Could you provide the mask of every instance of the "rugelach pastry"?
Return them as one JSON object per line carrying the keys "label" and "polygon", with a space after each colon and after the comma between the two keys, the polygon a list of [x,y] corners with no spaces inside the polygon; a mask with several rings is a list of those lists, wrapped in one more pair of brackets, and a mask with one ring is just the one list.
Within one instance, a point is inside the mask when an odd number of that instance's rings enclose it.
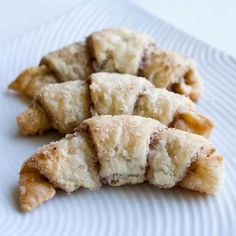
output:
{"label": "rugelach pastry", "polygon": [[30,107],[25,111],[17,116],[17,122],[21,132],[24,135],[32,135],[41,134],[50,129],[56,129],[65,134],[70,133],[84,120],[92,116],[99,115],[138,115],[155,119],[167,126],[176,128],[207,137],[209,136],[214,126],[212,121],[197,111],[193,102],[188,98],[182,95],[176,94],[165,89],[156,88],[149,81],[144,78],[126,74],[101,72],[92,74],[86,81],[77,80],[61,83],[51,84],[43,87],[38,93]]}
{"label": "rugelach pastry", "polygon": [[164,188],[171,188],[177,185],[192,190],[208,194],[215,194],[217,191],[223,179],[223,174],[224,166],[223,159],[208,140],[201,136],[172,128],[167,128],[157,121],[152,119],[138,116],[108,116],[96,116],[84,121],[76,131],[57,142],[53,142],[38,149],[23,165],[20,172],[18,187],[20,204],[23,211],[29,211],[40,205],[47,200],[52,199],[56,192],[56,187],[68,192],[72,192],[82,187],[92,190],[98,190],[102,184],[107,184],[113,186],[120,186],[126,184],[139,184],[145,181],[157,187]]}
{"label": "rugelach pastry", "polygon": [[42,87],[48,84],[76,80],[85,80],[91,73],[100,71],[121,73],[142,76],[151,82],[158,88],[165,88],[176,93],[183,94],[195,101],[200,97],[202,90],[202,85],[201,78],[194,62],[191,58],[181,55],[177,53],[157,48],[153,39],[145,34],[124,29],[114,28],[97,31],[93,33],[86,38],[85,42],[78,42],[74,43],[54,52],[50,52],[42,58],[38,66],[28,68],[19,75],[8,87],[29,96],[33,98]]}

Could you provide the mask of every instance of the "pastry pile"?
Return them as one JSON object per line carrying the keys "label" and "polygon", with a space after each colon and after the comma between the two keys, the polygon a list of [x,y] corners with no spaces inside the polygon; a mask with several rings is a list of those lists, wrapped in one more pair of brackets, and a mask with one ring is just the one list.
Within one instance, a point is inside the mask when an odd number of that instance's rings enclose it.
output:
{"label": "pastry pile", "polygon": [[54,52],[49,53],[42,58],[38,66],[29,68],[22,72],[8,87],[33,98],[31,105],[23,112],[17,116],[17,123],[23,135],[40,135],[53,129],[67,135],[62,139],[39,148],[22,166],[18,185],[20,204],[23,211],[29,211],[55,196],[57,187],[67,192],[72,192],[82,187],[92,190],[97,190],[104,184],[116,186],[146,182],[160,188],[171,188],[177,185],[192,190],[210,194],[216,193],[223,179],[224,164],[223,157],[218,154],[208,138],[213,130],[214,124],[209,118],[199,112],[194,103],[201,95],[202,83],[195,64],[192,59],[176,53],[157,48],[153,39],[146,35],[128,30],[122,29],[106,29],[90,34],[84,42],[78,42]]}

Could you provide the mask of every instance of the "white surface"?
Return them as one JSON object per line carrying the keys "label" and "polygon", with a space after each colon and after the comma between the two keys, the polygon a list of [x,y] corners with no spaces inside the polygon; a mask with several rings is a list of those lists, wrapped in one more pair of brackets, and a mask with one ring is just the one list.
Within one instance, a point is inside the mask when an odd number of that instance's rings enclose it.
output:
{"label": "white surface", "polygon": [[[175,0],[150,0],[146,1],[140,0],[131,0],[150,12],[155,15],[169,22],[178,28],[197,38],[202,40],[236,57],[236,26],[235,28],[236,16],[235,12],[236,8],[236,0],[183,0],[179,1]],[[15,37],[55,18],[62,13],[74,8],[75,6],[79,7],[81,3],[88,1],[86,0],[40,0],[36,1],[28,0],[6,0],[8,1],[0,0],[0,44],[7,42]],[[98,7],[102,0],[97,0]]]}
{"label": "white surface", "polygon": [[[236,194],[235,190],[236,174],[235,124],[236,116],[235,71],[236,61],[225,55],[171,27],[129,4],[124,5],[121,1],[112,2],[107,0],[98,6],[92,1],[84,8],[76,9],[48,25],[18,39],[0,49],[0,105],[1,109],[0,124],[0,184],[1,188],[0,201],[0,235],[8,236],[55,235],[71,236],[75,235],[86,236],[119,235],[121,236],[142,235],[210,236],[234,235],[236,228],[235,210],[236,206]],[[219,152],[224,156],[226,164],[226,171],[225,182],[220,192],[215,196],[207,196],[178,188],[167,190],[161,190],[145,184],[136,186],[112,187],[103,187],[101,191],[93,192],[84,189],[69,195],[61,192],[52,200],[44,204],[30,213],[24,214],[19,211],[16,190],[18,178],[18,172],[23,161],[40,145],[59,138],[56,134],[30,138],[19,136],[15,116],[25,109],[27,101],[21,100],[19,96],[7,90],[7,85],[21,70],[30,65],[36,64],[44,53],[74,41],[83,39],[87,34],[99,28],[113,26],[124,26],[149,33],[164,47],[193,56],[197,62],[205,83],[205,93],[198,106],[201,111],[214,119],[216,126],[212,137],[212,141]]]}
{"label": "white surface", "polygon": [[174,0],[150,0],[146,1],[140,0],[131,0],[141,7],[176,27],[193,36],[219,49],[224,51],[233,56],[236,57],[236,25],[235,27],[236,19],[236,0],[180,0],[182,1]]}

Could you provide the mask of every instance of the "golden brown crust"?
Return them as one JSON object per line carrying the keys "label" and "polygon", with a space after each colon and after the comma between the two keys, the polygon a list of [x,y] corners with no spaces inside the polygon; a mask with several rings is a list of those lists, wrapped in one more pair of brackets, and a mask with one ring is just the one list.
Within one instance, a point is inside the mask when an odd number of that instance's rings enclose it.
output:
{"label": "golden brown crust", "polygon": [[68,192],[72,192],[80,187],[84,187],[93,190],[97,190],[100,186],[99,178],[98,174],[97,159],[96,154],[94,150],[93,144],[87,134],[80,133],[75,137],[72,136],[50,144],[51,145],[46,145],[41,148],[31,157],[30,161],[30,165],[35,168],[51,182],[55,186],[60,188]]}
{"label": "golden brown crust", "polygon": [[27,110],[18,115],[16,119],[21,133],[24,135],[34,135],[41,134],[47,131],[51,128],[52,128],[51,123],[43,107],[36,103],[33,103]]}
{"label": "golden brown crust", "polygon": [[51,85],[46,86],[37,96],[36,101],[41,104],[44,109],[45,114],[47,114],[50,118],[52,127],[58,130],[62,133],[71,133],[75,127],[76,127],[84,120],[90,117],[90,102],[89,89],[88,84],[83,81],[77,80],[79,81],[73,81]]}
{"label": "golden brown crust", "polygon": [[79,43],[74,43],[54,52],[49,53],[43,57],[40,63],[42,65],[47,65],[57,76],[58,81],[62,82],[66,81],[77,80],[85,80],[92,72],[92,66],[91,68],[90,58],[88,53],[87,48],[82,42],[77,42]]}
{"label": "golden brown crust", "polygon": [[163,124],[169,127],[171,123],[178,115],[183,109],[187,110],[192,109],[192,110],[196,110],[195,106],[192,102],[191,100],[184,96],[179,95],[171,92],[165,89],[151,88],[145,91],[137,100],[134,110],[134,114],[137,115],[148,117],[155,119],[159,121]]}
{"label": "golden brown crust", "polygon": [[95,145],[100,166],[100,171],[99,173],[104,182],[116,186],[127,184],[131,184],[142,183],[145,179],[145,173],[147,161],[147,155],[149,148],[150,137],[155,130],[164,127],[160,124],[155,122],[154,120],[137,116],[98,116],[84,121],[82,127],[87,127]]}
{"label": "golden brown crust", "polygon": [[[193,102],[185,96],[178,95],[164,89],[160,89],[156,88],[145,78],[124,74],[101,72],[90,75],[90,85],[82,81],[72,81],[45,86],[38,94],[34,103],[38,103],[41,107],[40,112],[33,107],[19,115],[17,119],[20,128],[25,135],[34,135],[47,130],[49,126],[53,127],[63,133],[71,133],[83,120],[88,118],[92,115],[105,115],[109,114],[114,115],[131,115],[133,114],[152,118],[158,120],[164,125],[199,134],[208,137],[213,127],[213,123],[206,117],[197,112]],[[34,119],[32,123],[32,116]]]}
{"label": "golden brown crust", "polygon": [[[31,158],[26,161],[20,174],[19,188],[21,193],[20,198],[21,205],[24,210],[30,210],[37,206],[54,195],[53,188],[58,187],[68,192],[72,192],[81,187],[85,187],[94,190],[100,189],[101,183],[107,183],[113,186],[141,183],[146,180],[151,184],[164,188],[170,188],[179,184],[183,187],[193,190],[211,194],[216,193],[222,181],[224,168],[223,159],[216,153],[214,148],[209,141],[198,135],[188,133],[183,131],[167,128],[157,121],[149,118],[145,118],[138,116],[110,116],[97,116],[84,121],[80,127],[73,135],[69,135],[57,142],[54,142],[39,149]],[[25,172],[25,166],[33,168]],[[43,184],[43,191],[37,187]],[[48,179],[49,185],[46,184]]]}
{"label": "golden brown crust", "polygon": [[156,87],[161,88],[165,88],[176,93],[183,94],[189,97],[195,102],[201,95],[202,91],[202,82],[194,61],[190,58],[177,53],[165,50],[153,50],[148,52],[147,53],[146,58],[142,67],[140,71],[140,75],[145,77],[153,83]]}
{"label": "golden brown crust", "polygon": [[15,81],[12,82],[9,86],[9,88],[26,95],[32,98],[36,95],[41,88],[48,84],[57,82],[57,80],[55,76],[47,66],[41,65],[43,66],[35,67],[31,67],[25,70],[17,77]]}
{"label": "golden brown crust", "polygon": [[140,95],[144,93],[148,88],[153,88],[153,85],[147,80],[143,78],[126,74],[120,75],[122,74],[114,73],[101,72],[99,73],[95,73],[90,76],[90,82],[91,80],[90,89],[90,93],[92,105],[91,112],[92,110],[92,115],[104,115],[108,114],[113,115],[120,115],[124,114],[129,115],[133,114],[135,104]]}
{"label": "golden brown crust", "polygon": [[207,118],[200,113],[195,110],[188,109],[190,110],[183,109],[183,111],[180,111],[176,116],[170,125],[170,127],[173,127],[178,129],[187,131],[191,133],[195,133],[203,136],[207,138],[209,137],[214,127],[214,125],[213,121],[208,118]]}
{"label": "golden brown crust", "polygon": [[148,36],[144,34],[125,29],[109,28],[111,29],[106,29],[92,33],[87,39],[87,45],[89,49],[93,61],[94,71],[99,71],[116,72],[137,75],[140,65],[143,59],[145,50],[152,45],[154,45],[154,40]]}
{"label": "golden brown crust", "polygon": [[[215,153],[211,153],[213,154],[208,155],[204,158],[198,158],[190,167],[187,174],[183,180],[179,183],[180,186],[191,190],[198,191],[204,193],[206,193],[206,189],[207,189],[207,193],[211,194],[215,194],[218,190],[218,186],[222,185],[223,179],[223,172],[224,162],[223,157]],[[218,176],[221,175],[220,177]]]}
{"label": "golden brown crust", "polygon": [[30,211],[40,205],[44,202],[54,197],[55,193],[56,193],[55,189],[52,184],[47,181],[44,176],[43,176],[39,173],[37,169],[30,167],[30,165],[26,163],[22,168],[20,174],[20,176],[18,186],[19,199],[21,208],[24,211]]}
{"label": "golden brown crust", "polygon": [[[211,143],[207,140],[200,136],[177,130],[169,128],[170,129],[164,129],[160,132],[157,132],[154,136],[151,149],[148,158],[149,168],[147,172],[147,180],[152,184],[159,187],[165,188],[169,188],[175,186],[178,182],[182,180],[186,174],[188,168],[194,162],[199,164],[199,159],[204,159],[208,156],[215,152],[215,150]],[[200,169],[204,168],[200,163]],[[204,191],[208,191],[206,187]],[[195,178],[191,181],[194,182]]]}

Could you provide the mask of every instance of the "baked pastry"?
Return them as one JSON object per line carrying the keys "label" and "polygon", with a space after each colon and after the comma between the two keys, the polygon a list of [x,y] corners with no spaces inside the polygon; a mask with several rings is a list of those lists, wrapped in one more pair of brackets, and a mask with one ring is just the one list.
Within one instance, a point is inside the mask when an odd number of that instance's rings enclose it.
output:
{"label": "baked pastry", "polygon": [[30,211],[55,195],[55,189],[59,188],[68,192],[72,192],[83,186],[91,190],[98,190],[102,184],[108,184],[114,186],[118,186],[126,184],[137,184],[145,181],[157,187],[164,188],[171,188],[178,185],[191,190],[198,191],[203,193],[212,194],[216,193],[223,179],[223,158],[217,154],[214,148],[210,142],[201,136],[194,134],[171,128],[167,128],[157,121],[152,119],[138,116],[108,116],[96,116],[84,121],[76,131],[57,142],[53,142],[40,148],[24,163],[20,172],[19,182],[18,186],[20,203],[23,211]]}
{"label": "baked pastry", "polygon": [[149,81],[144,78],[126,74],[100,72],[92,74],[86,82],[80,80],[48,85],[42,88],[29,108],[24,112],[17,116],[17,122],[22,134],[27,135],[33,135],[40,134],[52,128],[59,130],[62,133],[70,133],[84,120],[95,115],[138,115],[152,118],[158,120],[164,125],[199,134],[206,137],[209,136],[214,126],[211,120],[201,114],[197,111],[193,102],[188,98],[182,95],[176,94],[165,89],[155,88]]}
{"label": "baked pastry", "polygon": [[98,72],[102,71],[123,73],[142,76],[150,80],[157,88],[165,88],[171,91],[189,96],[194,101],[200,97],[202,88],[201,82],[201,78],[198,73],[196,66],[192,59],[174,52],[158,49],[156,47],[153,39],[144,34],[124,29],[106,29],[92,33],[86,38],[85,43],[81,42],[75,43],[54,52],[49,53],[42,58],[39,66],[29,68],[22,72],[8,87],[34,98],[40,88],[49,83],[62,82],[72,80],[84,80],[93,72]]}

